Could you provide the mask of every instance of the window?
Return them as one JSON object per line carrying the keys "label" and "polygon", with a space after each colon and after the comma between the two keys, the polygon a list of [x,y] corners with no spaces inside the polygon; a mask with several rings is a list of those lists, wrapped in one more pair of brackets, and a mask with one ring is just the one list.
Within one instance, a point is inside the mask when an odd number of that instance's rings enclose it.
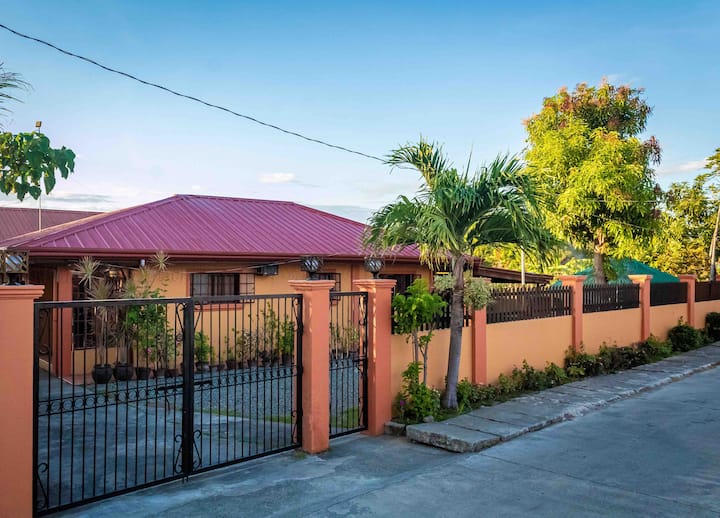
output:
{"label": "window", "polygon": [[335,285],[330,289],[331,292],[340,291],[341,289],[341,273],[329,273],[321,272],[316,274],[319,280],[331,280],[335,281]]}
{"label": "window", "polygon": [[397,294],[401,294],[405,293],[412,282],[420,277],[415,274],[381,274],[378,276],[382,279],[389,279],[396,280],[396,285],[393,291],[393,295]]}
{"label": "window", "polygon": [[196,297],[238,295],[251,295],[255,293],[255,275],[252,273],[193,273],[191,276],[191,296]]}

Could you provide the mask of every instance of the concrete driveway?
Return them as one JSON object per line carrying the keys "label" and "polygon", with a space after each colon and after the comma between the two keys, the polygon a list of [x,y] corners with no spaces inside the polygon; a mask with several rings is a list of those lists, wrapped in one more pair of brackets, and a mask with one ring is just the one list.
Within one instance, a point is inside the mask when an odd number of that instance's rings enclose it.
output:
{"label": "concrete driveway", "polygon": [[334,441],[329,452],[315,457],[286,453],[195,478],[186,483],[176,482],[66,512],[64,516],[115,516],[129,513],[135,516],[201,517],[207,516],[565,516],[720,516],[720,369],[716,368],[616,403],[592,413],[501,444],[479,453],[456,454],[412,443],[403,438],[354,436]]}

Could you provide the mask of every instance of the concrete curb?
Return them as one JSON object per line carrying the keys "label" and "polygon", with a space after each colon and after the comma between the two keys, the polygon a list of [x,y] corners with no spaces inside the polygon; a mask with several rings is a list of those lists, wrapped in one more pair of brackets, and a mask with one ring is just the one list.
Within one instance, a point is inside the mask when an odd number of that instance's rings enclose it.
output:
{"label": "concrete curb", "polygon": [[618,373],[585,379],[543,391],[522,396],[491,407],[483,407],[466,414],[441,422],[405,426],[397,423],[386,423],[386,434],[402,435],[403,429],[409,440],[459,453],[479,451],[566,420],[572,419],[644,392],[655,389],[720,365],[720,341],[712,345]]}

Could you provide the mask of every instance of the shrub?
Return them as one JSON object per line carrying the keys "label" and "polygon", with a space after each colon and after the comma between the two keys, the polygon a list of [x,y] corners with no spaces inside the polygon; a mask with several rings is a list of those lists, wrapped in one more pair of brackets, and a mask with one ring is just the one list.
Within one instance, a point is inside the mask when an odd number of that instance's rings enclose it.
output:
{"label": "shrub", "polygon": [[401,393],[398,395],[395,406],[396,414],[404,423],[411,423],[422,422],[425,417],[431,416],[436,417],[440,409],[440,394],[438,390],[429,388],[424,384],[420,382],[421,363],[412,361],[402,375],[403,381],[403,387]]}
{"label": "shrub", "polygon": [[668,338],[672,345],[672,350],[675,352],[682,352],[695,349],[704,345],[704,339],[701,333],[691,326],[683,323],[680,323],[668,332]]}
{"label": "shrub", "polygon": [[564,364],[566,370],[568,371],[573,368],[573,372],[577,375],[581,370],[583,374],[579,376],[594,376],[600,374],[602,371],[602,366],[598,360],[597,355],[585,353],[582,345],[578,348],[570,347],[567,352]]}
{"label": "shrub", "polygon": [[640,352],[641,350],[645,357],[647,362],[652,362],[660,360],[670,356],[672,353],[672,344],[668,341],[662,341],[651,335],[647,340],[639,343],[637,347]]}
{"label": "shrub", "polygon": [[631,346],[617,347],[611,347],[603,345],[599,350],[598,358],[600,365],[599,371],[602,373],[611,373],[632,368],[647,363],[643,352]]}
{"label": "shrub", "polygon": [[705,322],[705,330],[708,337],[712,341],[716,341],[720,340],[720,312],[711,312],[706,315]]}
{"label": "shrub", "polygon": [[545,376],[549,387],[565,384],[569,381],[569,376],[567,372],[561,367],[553,363],[549,363],[545,369]]}

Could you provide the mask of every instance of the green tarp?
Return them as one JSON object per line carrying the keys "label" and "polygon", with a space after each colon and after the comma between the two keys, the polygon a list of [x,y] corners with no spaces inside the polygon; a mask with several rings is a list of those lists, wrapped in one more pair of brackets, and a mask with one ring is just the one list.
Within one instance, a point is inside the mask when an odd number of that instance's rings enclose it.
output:
{"label": "green tarp", "polygon": [[[651,282],[654,283],[661,283],[680,282],[678,278],[668,273],[662,271],[636,260],[630,259],[609,259],[611,272],[606,271],[606,276],[613,279],[607,281],[611,284],[622,283],[631,283],[628,275],[646,274],[653,276]],[[592,267],[576,272],[576,275],[586,275],[587,277],[583,284],[589,284],[594,283],[594,279]]]}

